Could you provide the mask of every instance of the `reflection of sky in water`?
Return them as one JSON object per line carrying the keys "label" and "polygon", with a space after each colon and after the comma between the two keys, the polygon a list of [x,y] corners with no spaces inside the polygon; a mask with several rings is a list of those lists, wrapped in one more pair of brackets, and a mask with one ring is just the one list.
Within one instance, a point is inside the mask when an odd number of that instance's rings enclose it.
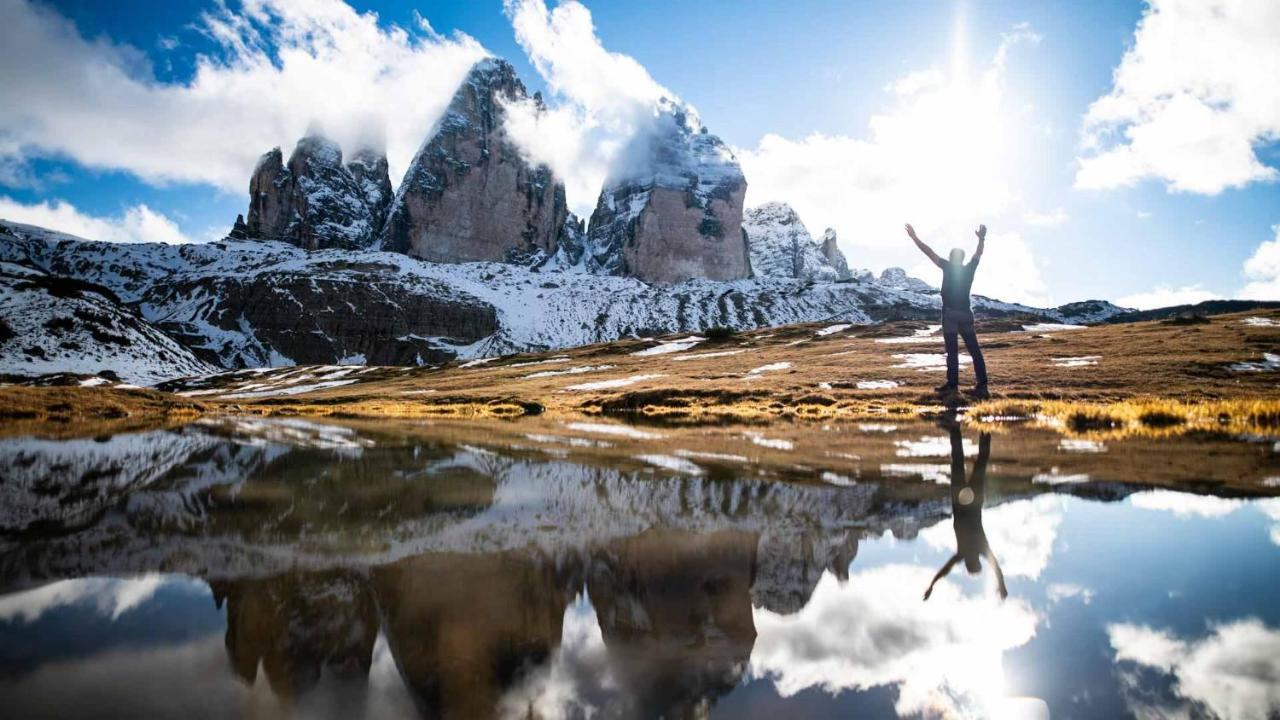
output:
{"label": "reflection of sky in water", "polygon": [[928,603],[919,594],[954,547],[949,521],[924,529],[916,542],[886,536],[862,543],[847,584],[825,573],[806,608],[790,616],[756,608],[757,636],[748,680],[715,708],[723,718],[744,715],[747,707],[783,709],[782,699],[829,714],[885,713],[889,704],[903,715],[1036,717],[1027,697],[1044,699],[1057,717],[1187,716],[1206,710],[1225,718],[1264,718],[1280,710],[1280,611],[1274,602],[1280,570],[1280,553],[1271,545],[1280,523],[1280,500],[1246,501],[1157,491],[1136,494],[1123,503],[1107,504],[1048,496],[996,506],[983,514],[988,537],[1009,581],[1010,598],[997,603],[988,573],[974,578],[957,571],[941,582]]}
{"label": "reflection of sky in water", "polygon": [[[756,638],[740,683],[712,706],[712,715],[732,717],[883,715],[1033,716],[1041,699],[1056,717],[1184,716],[1207,712],[1230,718],[1264,717],[1280,709],[1280,610],[1274,600],[1280,570],[1280,500],[1248,501],[1148,490],[1115,504],[1050,495],[989,506],[982,517],[987,537],[1006,574],[1010,597],[998,602],[989,570],[969,576],[961,566],[940,582],[928,603],[920,595],[955,548],[951,520],[922,529],[914,539],[863,538],[846,582],[826,571],[803,607],[791,615],[753,607]],[[261,677],[250,687],[231,674],[222,637],[225,619],[203,581],[173,576],[68,580],[0,597],[0,702],[42,714],[238,715],[247,709],[271,715],[283,710]],[[500,696],[499,709],[512,717],[530,710],[544,717],[575,717],[625,706],[595,609],[584,591],[563,610],[559,646]],[[401,717],[414,708],[384,637],[378,633],[366,689],[354,701],[349,688],[328,679],[298,701],[303,716]]]}

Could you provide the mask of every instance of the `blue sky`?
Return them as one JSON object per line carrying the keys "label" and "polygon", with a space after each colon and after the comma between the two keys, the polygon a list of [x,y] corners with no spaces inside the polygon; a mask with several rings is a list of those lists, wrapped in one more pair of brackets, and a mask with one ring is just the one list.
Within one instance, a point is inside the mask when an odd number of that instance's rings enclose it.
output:
{"label": "blue sky", "polygon": [[[632,57],[658,87],[696,107],[706,125],[739,151],[751,187],[747,201],[784,200],[795,205],[815,233],[833,224],[853,266],[902,265],[930,279],[897,226],[911,220],[941,249],[971,241],[965,231],[976,219],[992,226],[989,260],[976,289],[1002,297],[1047,303],[1101,297],[1151,304],[1216,296],[1280,297],[1280,182],[1280,100],[1262,79],[1280,55],[1264,38],[1280,36],[1280,14],[1265,0],[1220,14],[1212,26],[1180,0],[1035,3],[952,0],[923,2],[585,1],[594,33],[573,26],[563,4],[526,0],[505,12],[501,0],[353,2],[356,13],[376,13],[380,32],[402,27],[425,44],[397,54],[350,26],[350,35],[379,62],[418,57],[423,69],[373,99],[388,115],[430,115],[474,51],[458,33],[514,63],[531,90],[545,91],[577,144],[616,139],[623,108],[644,95],[617,89],[616,58]],[[309,88],[281,110],[289,75],[247,89],[272,89],[225,125],[226,142],[210,141],[220,127],[202,127],[208,113],[177,107],[195,94],[155,92],[194,85],[198,61],[233,64],[245,58],[212,31],[207,17],[242,17],[247,9],[229,0],[226,8],[195,0],[37,2],[0,0],[9,33],[52,33],[31,52],[49,57],[0,58],[23,77],[26,98],[50,88],[46,109],[0,111],[0,215],[124,239],[207,239],[221,235],[245,205],[251,159],[274,144],[292,145],[310,102],[332,118],[341,88]],[[57,97],[56,89],[102,65],[114,66],[148,109],[131,118],[127,107],[96,110],[94,97]],[[575,209],[590,208],[608,157],[544,147],[552,166],[563,165]],[[258,26],[264,50],[274,63],[300,42]],[[594,78],[556,68],[557,58],[598,57],[607,58]],[[300,27],[324,26],[339,0],[318,0]],[[149,133],[114,128],[156,121],[156,157],[147,157]],[[1167,98],[1196,97],[1212,116],[1180,111]],[[429,116],[390,132],[405,147]],[[268,132],[241,121],[259,105]],[[1134,36],[1141,19],[1156,15],[1146,36]],[[527,6],[525,33],[513,26],[520,6]],[[915,77],[925,89],[904,91],[900,80]],[[55,133],[97,135],[70,143]],[[3,97],[4,104],[22,108],[24,97]],[[56,116],[70,106],[78,122]],[[1123,64],[1128,80],[1112,77]],[[947,92],[965,87],[962,101]]]}

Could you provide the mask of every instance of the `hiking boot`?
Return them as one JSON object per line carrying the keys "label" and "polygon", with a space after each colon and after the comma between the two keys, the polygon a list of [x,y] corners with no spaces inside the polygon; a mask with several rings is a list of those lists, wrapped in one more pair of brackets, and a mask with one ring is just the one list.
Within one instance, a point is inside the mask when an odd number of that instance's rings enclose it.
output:
{"label": "hiking boot", "polygon": [[990,395],[986,384],[980,384],[965,393],[969,396],[976,399],[988,399]]}
{"label": "hiking boot", "polygon": [[946,394],[956,392],[958,389],[958,385],[951,383],[945,383],[933,389],[936,394]]}

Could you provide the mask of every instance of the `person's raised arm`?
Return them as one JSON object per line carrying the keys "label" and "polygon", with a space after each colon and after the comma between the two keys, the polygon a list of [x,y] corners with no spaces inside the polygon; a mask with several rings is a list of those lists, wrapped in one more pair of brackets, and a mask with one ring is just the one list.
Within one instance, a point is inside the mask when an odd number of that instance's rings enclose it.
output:
{"label": "person's raised arm", "polygon": [[985,225],[979,225],[979,226],[975,233],[978,237],[978,244],[975,252],[969,264],[971,266],[976,266],[979,262],[982,256],[984,249],[987,230]]}
{"label": "person's raised arm", "polygon": [[944,267],[942,259],[927,245],[920,240],[916,234],[911,224],[906,224],[905,227],[906,232],[918,248],[936,265],[941,268]]}

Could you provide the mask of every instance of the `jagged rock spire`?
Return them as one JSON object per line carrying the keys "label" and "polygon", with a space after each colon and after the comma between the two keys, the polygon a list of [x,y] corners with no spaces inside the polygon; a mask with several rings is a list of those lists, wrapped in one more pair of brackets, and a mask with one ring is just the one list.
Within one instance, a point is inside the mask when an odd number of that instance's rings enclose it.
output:
{"label": "jagged rock spire", "polygon": [[[275,148],[262,156],[250,181],[250,208],[243,232],[251,237],[284,241],[309,249],[336,248],[358,249],[368,247],[381,224],[390,190],[385,159],[365,152],[354,161],[359,177],[343,163],[342,150],[335,142],[317,133],[311,133],[299,140],[286,166],[280,148]],[[374,189],[386,191],[379,196]]]}
{"label": "jagged rock spire", "polygon": [[508,62],[491,57],[476,64],[458,90],[435,131],[415,156],[391,205],[389,216],[381,235],[381,247],[438,262],[494,261],[515,260],[539,251],[554,255],[568,213],[563,183],[544,165],[533,165],[524,158],[506,131],[507,103],[530,101],[526,89]]}
{"label": "jagged rock spire", "polygon": [[832,281],[851,278],[851,274],[845,260],[836,243],[835,230],[828,229],[824,234],[822,244],[816,243],[793,208],[782,202],[769,202],[747,210],[744,215],[743,227],[748,239],[751,263],[754,276],[809,280]]}
{"label": "jagged rock spire", "polygon": [[663,99],[652,132],[641,133],[624,154],[628,165],[604,186],[590,222],[590,243],[601,249],[607,270],[652,282],[667,283],[696,278],[730,280],[748,277],[751,271],[745,239],[741,229],[746,182],[735,156],[717,136],[709,134],[687,106]]}

